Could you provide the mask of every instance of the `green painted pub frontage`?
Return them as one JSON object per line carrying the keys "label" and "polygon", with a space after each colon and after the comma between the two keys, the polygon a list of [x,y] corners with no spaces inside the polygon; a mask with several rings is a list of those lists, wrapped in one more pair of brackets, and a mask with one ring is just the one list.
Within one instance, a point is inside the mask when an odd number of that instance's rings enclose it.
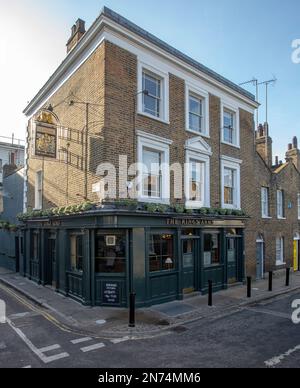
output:
{"label": "green painted pub frontage", "polygon": [[244,241],[244,218],[231,216],[207,217],[167,214],[151,214],[144,212],[134,212],[118,210],[99,210],[76,215],[28,220],[24,223],[22,231],[24,244],[20,262],[20,270],[21,274],[45,286],[50,286],[56,291],[91,306],[107,306],[124,307],[128,306],[130,292],[136,292],[137,307],[148,306],[183,299],[184,295],[196,292],[207,293],[209,280],[213,281],[214,292],[225,289],[231,284],[243,281],[245,276]]}

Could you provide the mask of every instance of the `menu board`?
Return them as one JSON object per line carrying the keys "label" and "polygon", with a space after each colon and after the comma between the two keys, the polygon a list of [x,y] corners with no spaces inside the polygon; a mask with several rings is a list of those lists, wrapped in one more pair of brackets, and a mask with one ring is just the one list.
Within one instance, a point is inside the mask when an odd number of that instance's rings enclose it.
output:
{"label": "menu board", "polygon": [[108,281],[109,282],[104,282],[102,287],[103,287],[102,291],[103,299],[102,303],[105,305],[114,306],[119,306],[121,303],[120,283]]}

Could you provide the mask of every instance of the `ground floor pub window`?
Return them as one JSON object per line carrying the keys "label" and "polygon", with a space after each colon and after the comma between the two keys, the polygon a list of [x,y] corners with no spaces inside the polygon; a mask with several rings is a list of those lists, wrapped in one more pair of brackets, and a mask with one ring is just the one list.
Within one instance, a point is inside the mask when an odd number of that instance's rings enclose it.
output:
{"label": "ground floor pub window", "polygon": [[216,266],[221,264],[220,247],[220,234],[216,232],[212,232],[210,233],[204,233],[204,265],[205,267]]}
{"label": "ground floor pub window", "polygon": [[83,272],[83,236],[81,235],[71,235],[70,238],[70,250],[71,254],[70,259],[71,257],[71,270],[74,271],[79,272]]}
{"label": "ground floor pub window", "polygon": [[109,234],[100,234],[96,235],[95,245],[95,273],[126,273],[126,233],[122,232],[118,233],[113,232]]}
{"label": "ground floor pub window", "polygon": [[167,271],[174,270],[176,266],[175,267],[174,246],[174,236],[170,234],[152,234],[149,238],[149,256],[150,272]]}

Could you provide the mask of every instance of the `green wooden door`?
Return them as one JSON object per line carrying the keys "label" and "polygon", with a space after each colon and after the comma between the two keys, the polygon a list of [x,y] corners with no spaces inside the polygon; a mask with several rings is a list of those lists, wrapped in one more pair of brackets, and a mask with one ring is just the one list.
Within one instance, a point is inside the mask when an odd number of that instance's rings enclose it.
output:
{"label": "green wooden door", "polygon": [[184,293],[190,293],[194,291],[196,287],[195,282],[195,240],[191,239],[184,239],[186,240],[182,240],[182,246],[183,268],[183,285]]}
{"label": "green wooden door", "polygon": [[227,247],[227,252],[228,272],[228,283],[231,284],[236,283],[238,280],[238,265],[237,256],[238,258],[237,251],[237,240],[238,239],[230,237],[226,239]]}

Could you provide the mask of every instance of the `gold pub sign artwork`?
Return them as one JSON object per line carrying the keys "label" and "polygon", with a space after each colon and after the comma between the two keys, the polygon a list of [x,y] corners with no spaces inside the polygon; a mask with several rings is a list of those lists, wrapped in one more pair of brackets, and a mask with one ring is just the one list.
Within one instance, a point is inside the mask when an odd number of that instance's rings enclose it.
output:
{"label": "gold pub sign artwork", "polygon": [[56,158],[57,131],[57,126],[54,120],[54,116],[49,112],[41,112],[36,120],[36,128],[35,151],[35,155],[40,156],[52,158]]}

